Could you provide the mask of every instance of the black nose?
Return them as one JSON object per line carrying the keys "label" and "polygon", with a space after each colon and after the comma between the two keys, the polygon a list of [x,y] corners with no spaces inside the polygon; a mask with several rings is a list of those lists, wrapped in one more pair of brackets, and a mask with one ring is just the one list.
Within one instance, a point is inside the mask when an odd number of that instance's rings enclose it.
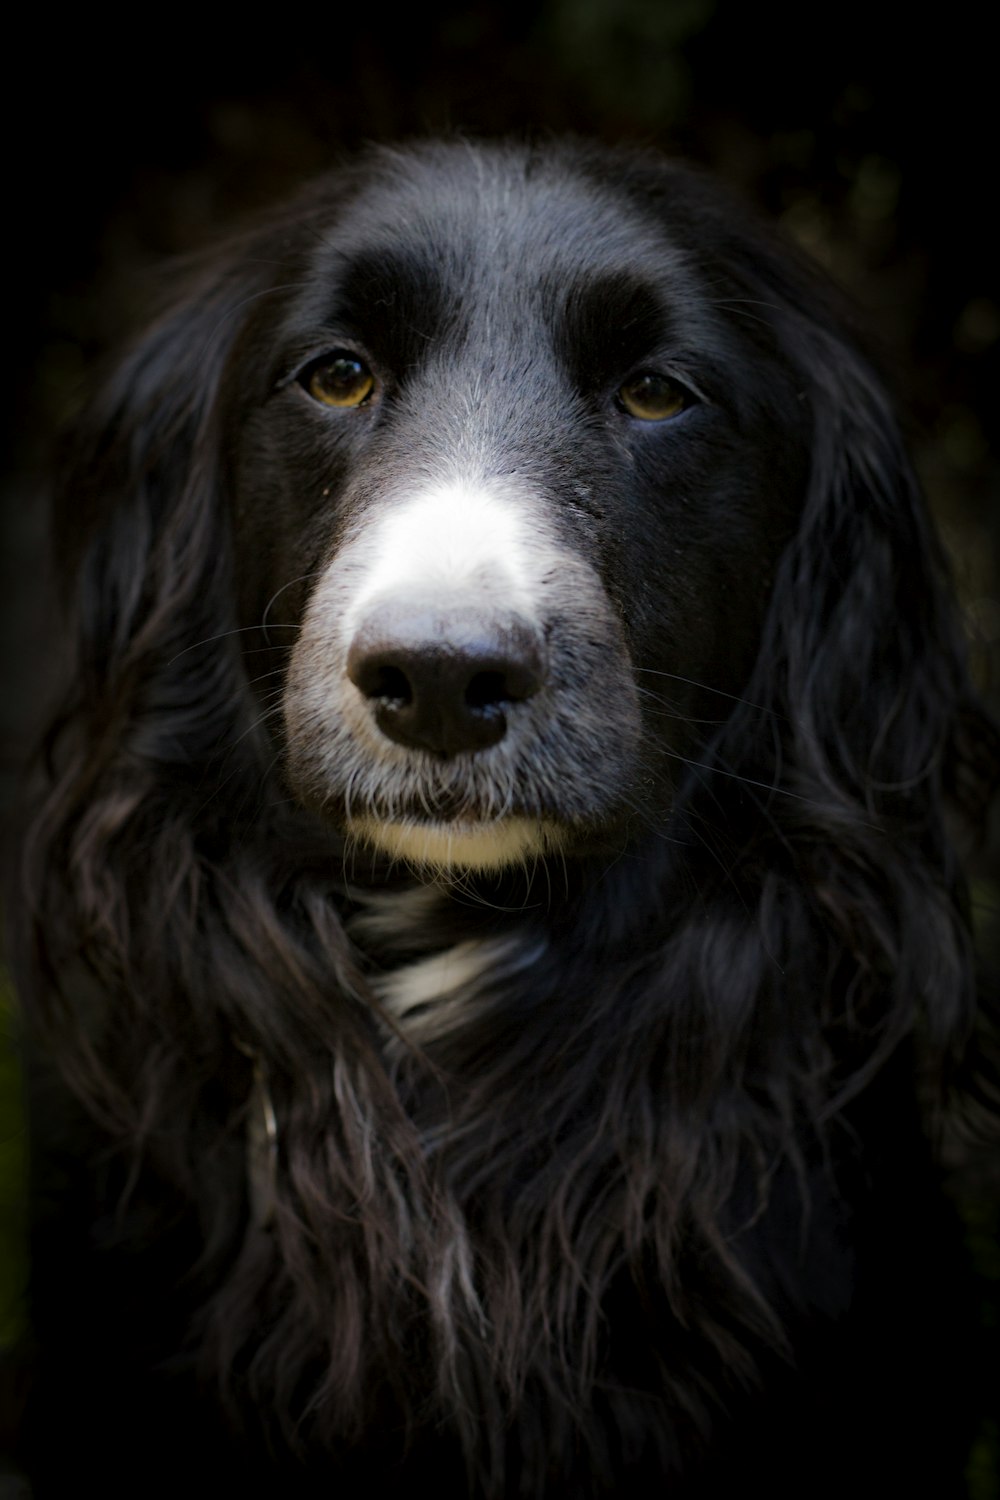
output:
{"label": "black nose", "polygon": [[375,720],[382,732],[398,744],[423,749],[444,757],[481,750],[497,744],[507,734],[509,710],[537,693],[545,681],[541,644],[535,632],[522,621],[496,618],[471,610],[434,613],[386,606],[363,621],[348,652],[347,669],[350,680],[372,704]]}

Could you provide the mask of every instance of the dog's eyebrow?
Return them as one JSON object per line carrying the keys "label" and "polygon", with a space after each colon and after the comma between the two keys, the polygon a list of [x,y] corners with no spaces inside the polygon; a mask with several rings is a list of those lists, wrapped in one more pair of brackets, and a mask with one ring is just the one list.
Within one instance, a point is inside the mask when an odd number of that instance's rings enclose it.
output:
{"label": "dog's eyebrow", "polygon": [[345,262],[339,278],[339,295],[352,305],[369,311],[381,305],[393,304],[408,291],[418,291],[422,302],[439,290],[440,282],[438,273],[429,257],[422,255],[416,247],[398,246],[392,249],[380,249],[373,253],[357,254]]}
{"label": "dog's eyebrow", "polygon": [[447,314],[440,268],[416,248],[396,246],[355,253],[328,272],[321,273],[319,288],[324,303],[319,320],[349,330],[368,347],[374,347],[394,364],[406,364],[419,357]]}
{"label": "dog's eyebrow", "polygon": [[670,327],[669,312],[659,292],[645,278],[626,272],[581,277],[570,285],[552,331],[558,348],[583,384],[605,378],[609,372],[626,371],[661,345]]}

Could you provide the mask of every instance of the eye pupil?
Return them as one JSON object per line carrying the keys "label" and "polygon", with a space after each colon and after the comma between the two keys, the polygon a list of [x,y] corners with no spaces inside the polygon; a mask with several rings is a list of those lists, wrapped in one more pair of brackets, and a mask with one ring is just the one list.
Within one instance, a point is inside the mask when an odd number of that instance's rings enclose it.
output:
{"label": "eye pupil", "polygon": [[374,377],[364,362],[355,356],[345,354],[334,357],[312,367],[308,374],[306,388],[313,398],[326,405],[343,408],[353,408],[362,405],[372,393],[375,384]]}
{"label": "eye pupil", "polygon": [[630,415],[643,421],[662,421],[678,415],[690,405],[693,399],[686,388],[668,376],[652,372],[636,375],[620,387],[618,397],[621,406]]}

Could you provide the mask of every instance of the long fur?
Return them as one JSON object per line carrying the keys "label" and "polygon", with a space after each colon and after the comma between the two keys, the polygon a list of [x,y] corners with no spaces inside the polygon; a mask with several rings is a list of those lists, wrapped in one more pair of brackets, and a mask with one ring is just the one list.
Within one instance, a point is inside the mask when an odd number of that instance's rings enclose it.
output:
{"label": "long fur", "polygon": [[[957,1351],[936,1297],[951,1275],[916,1111],[918,1075],[934,1093],[955,1074],[976,1013],[966,901],[953,838],[981,817],[996,744],[971,691],[945,570],[883,390],[833,293],[700,176],[642,153],[453,143],[373,152],[186,270],[176,296],[103,386],[67,450],[56,527],[74,645],[71,686],[48,746],[48,779],[26,843],[22,980],[37,1052],[80,1104],[39,1083],[40,1194],[37,1319],[44,1359],[28,1434],[40,1500],[80,1464],[97,1466],[106,1494],[199,1492],[360,1495],[381,1482],[432,1482],[440,1496],[722,1495],[749,1481],[774,1494],[869,1493],[907,1471],[910,1426],[954,1416],[932,1366]],[[554,557],[552,656],[565,680],[535,696],[498,748],[443,757],[396,749],[391,776],[326,705],[346,693],[333,644],[348,571],[331,572],[393,487],[424,486],[448,464],[509,488]],[[326,417],[293,385],[298,367],[346,338],[337,300],[346,284],[375,322],[349,330],[386,371],[377,407]],[[624,379],[665,354],[698,398],[676,423],[632,423],[611,400]],[[505,809],[549,830],[524,852],[448,862],[448,819],[494,821]],[[426,860],[371,848],[380,820],[421,827],[420,796],[435,815]],[[961,1435],[920,1460],[920,1477],[956,1464]],[[350,754],[349,791],[323,780]],[[38,1435],[62,1429],[61,1459]]]}

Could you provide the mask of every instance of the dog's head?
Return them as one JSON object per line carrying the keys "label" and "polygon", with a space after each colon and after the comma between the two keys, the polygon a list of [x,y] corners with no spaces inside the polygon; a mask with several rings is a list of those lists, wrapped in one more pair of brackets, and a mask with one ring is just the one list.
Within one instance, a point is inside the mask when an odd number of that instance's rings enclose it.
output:
{"label": "dog's head", "polygon": [[261,305],[227,374],[237,516],[237,554],[266,558],[242,623],[262,620],[294,637],[283,704],[286,764],[297,797],[391,852],[444,864],[492,864],[588,842],[637,808],[663,805],[676,756],[691,753],[701,723],[746,684],[776,566],[800,503],[810,431],[796,375],[722,282],[681,209],[658,214],[586,163],[458,149],[382,160],[346,201],[335,187],[283,278],[289,284]]}
{"label": "dog's head", "polygon": [[[477,868],[621,844],[662,826],[682,787],[707,768],[776,786],[791,762],[864,802],[871,786],[911,783],[936,756],[956,695],[928,690],[956,648],[940,602],[937,559],[880,389],[811,277],[698,177],[655,159],[575,146],[529,149],[456,143],[374,154],[210,259],[116,378],[84,461],[100,533],[87,573],[92,699],[129,681],[127,718],[173,716],[160,741],[165,760],[182,737],[190,763],[245,735],[268,765],[277,757],[293,799],[345,832],[416,863]],[[909,714],[908,693],[933,712]]]}

